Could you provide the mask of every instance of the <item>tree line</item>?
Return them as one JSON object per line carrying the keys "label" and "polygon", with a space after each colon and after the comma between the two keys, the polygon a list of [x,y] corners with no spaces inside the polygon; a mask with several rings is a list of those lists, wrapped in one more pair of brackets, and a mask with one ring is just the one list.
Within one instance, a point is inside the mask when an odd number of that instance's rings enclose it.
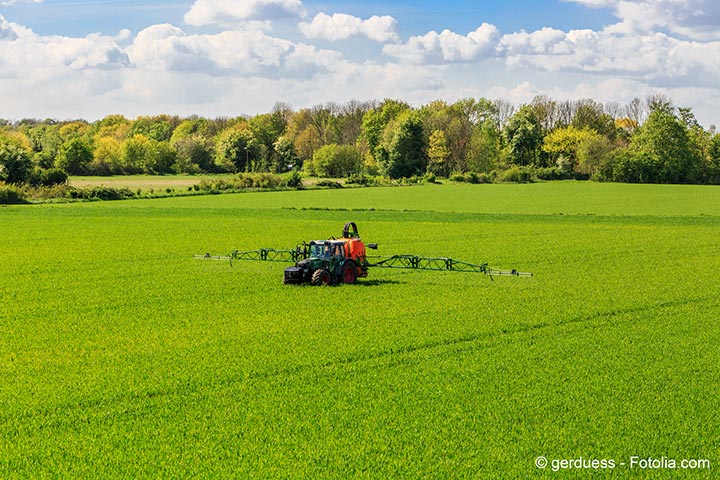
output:
{"label": "tree line", "polygon": [[465,99],[452,103],[437,101],[416,108],[403,101],[391,100],[324,104],[297,110],[278,102],[271,112],[248,117],[209,119],[195,116],[184,118],[169,115],[143,116],[133,120],[114,114],[95,122],[26,119],[16,122],[0,120],[0,181],[11,183],[51,184],[63,181],[68,175],[92,175],[261,172],[280,173],[298,169],[318,177],[346,177],[359,174],[383,176],[395,179],[427,175],[446,178],[463,174],[500,175],[510,172],[540,172],[548,178],[589,178],[601,181],[652,183],[720,183],[720,134],[700,126],[690,108],[677,108],[669,98],[658,95],[624,105],[616,103],[603,104],[591,99],[558,101],[543,95],[520,107],[503,100]]}

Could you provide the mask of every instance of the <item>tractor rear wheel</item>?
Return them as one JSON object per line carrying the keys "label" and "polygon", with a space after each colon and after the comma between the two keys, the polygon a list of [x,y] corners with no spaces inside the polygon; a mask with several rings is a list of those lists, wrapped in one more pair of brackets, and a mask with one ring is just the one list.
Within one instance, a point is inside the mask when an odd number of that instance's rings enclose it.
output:
{"label": "tractor rear wheel", "polygon": [[357,269],[356,264],[352,260],[348,260],[343,266],[342,273],[342,281],[346,284],[352,284],[356,282],[357,276]]}
{"label": "tractor rear wheel", "polygon": [[316,286],[323,285],[330,285],[331,281],[331,276],[329,271],[325,269],[317,269],[313,274],[311,280],[311,284]]}

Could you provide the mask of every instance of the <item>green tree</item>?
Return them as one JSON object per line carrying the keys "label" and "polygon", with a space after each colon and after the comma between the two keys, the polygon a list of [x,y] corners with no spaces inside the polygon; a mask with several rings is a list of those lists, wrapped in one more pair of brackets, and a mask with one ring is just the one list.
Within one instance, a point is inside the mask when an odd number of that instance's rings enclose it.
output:
{"label": "green tree", "polygon": [[145,160],[143,169],[145,173],[154,174],[167,174],[173,172],[173,167],[176,162],[176,151],[172,148],[168,142],[160,141],[150,140],[149,147]]}
{"label": "green tree", "polygon": [[274,149],[278,157],[278,173],[292,169],[300,169],[302,165],[296,152],[294,143],[288,138],[284,136],[280,136],[276,141],[274,145]]}
{"label": "green tree", "polygon": [[374,163],[381,164],[386,161],[386,154],[389,149],[389,144],[388,137],[390,140],[394,137],[395,130],[393,122],[402,114],[410,111],[410,106],[406,103],[389,99],[385,99],[379,106],[366,112],[362,121],[360,141],[367,144],[367,149],[372,157]]}
{"label": "green tree", "polygon": [[93,150],[87,142],[78,137],[73,137],[63,143],[59,151],[56,161],[56,166],[71,175],[81,175],[89,172],[89,168],[93,160]]}
{"label": "green tree", "polygon": [[698,181],[701,170],[701,160],[690,142],[687,129],[683,122],[665,108],[656,108],[651,113],[646,121],[635,134],[629,147],[632,151],[646,153],[658,159],[662,165],[658,181],[662,183],[682,183]]}
{"label": "green tree", "polygon": [[414,176],[423,174],[426,168],[427,161],[426,154],[426,145],[422,122],[416,114],[408,114],[400,123],[388,150],[387,161],[385,165],[385,170],[388,176],[395,179]]}
{"label": "green tree", "polygon": [[284,133],[286,126],[283,117],[279,114],[264,114],[253,117],[249,122],[249,127],[255,145],[257,146],[261,161],[256,170],[267,170],[271,168],[276,171],[278,170],[278,159],[274,148],[276,140]]}
{"label": "green tree", "polygon": [[709,141],[707,162],[706,171],[707,171],[706,176],[708,183],[716,184],[720,184],[720,134],[716,134]]}
{"label": "green tree", "polygon": [[160,115],[149,117],[139,117],[133,122],[130,131],[130,135],[134,136],[139,134],[145,136],[149,139],[157,141],[169,141],[172,136],[174,129],[180,121],[177,117],[171,117],[167,115]]}
{"label": "green tree", "polygon": [[15,138],[0,136],[0,181],[13,184],[24,183],[30,175],[32,170],[32,163],[30,155],[30,150],[22,142]]}
{"label": "green tree", "polygon": [[318,149],[314,155],[312,161],[306,163],[305,169],[312,175],[322,177],[335,178],[346,177],[358,173],[362,170],[362,158],[359,151],[353,146],[345,145],[329,144]]}
{"label": "green tree", "polygon": [[534,111],[530,106],[524,105],[511,117],[504,129],[504,135],[512,163],[519,165],[530,165],[537,164],[538,156],[543,139],[541,127],[538,119]]}
{"label": "green tree", "polygon": [[579,129],[571,125],[570,126],[557,129],[545,136],[543,143],[543,150],[550,155],[550,159],[554,162],[561,161],[567,162],[571,170],[576,170],[579,162],[579,150],[585,146],[583,150],[584,156],[583,160],[584,164],[584,168],[590,168],[592,164],[595,164],[597,159],[591,158],[595,153],[600,154],[599,147],[610,142],[603,143],[598,138],[605,138],[594,130],[587,127]]}
{"label": "green tree", "polygon": [[176,162],[174,166],[174,170],[179,173],[190,173],[209,172],[214,170],[212,154],[214,147],[210,137],[212,129],[211,124],[208,120],[199,118],[191,118],[183,121],[176,127],[170,140],[170,145],[176,150]]}
{"label": "green tree", "polygon": [[612,116],[604,112],[603,106],[598,102],[588,99],[584,99],[576,102],[576,110],[570,125],[580,130],[586,129],[590,129],[608,137],[611,140],[615,138],[616,132],[615,121]]}
{"label": "green tree", "polygon": [[90,169],[91,173],[95,175],[109,175],[122,173],[122,142],[112,137],[98,137],[95,143],[95,148],[93,154],[93,160]]}
{"label": "green tree", "polygon": [[447,145],[447,139],[444,132],[441,130],[434,130],[429,138],[427,155],[428,157],[428,172],[441,177],[449,177],[449,168],[448,161],[451,153]]}
{"label": "green tree", "polygon": [[144,171],[145,163],[151,149],[150,139],[144,135],[137,134],[132,137],[125,140],[122,145],[122,169],[124,174],[137,174]]}
{"label": "green tree", "polygon": [[261,148],[255,140],[252,133],[248,128],[236,127],[231,127],[222,132],[217,139],[215,157],[216,163],[232,171],[242,172],[257,171],[259,162],[261,161]]}
{"label": "green tree", "polygon": [[488,172],[496,168],[500,160],[501,150],[501,132],[499,129],[499,125],[496,119],[489,117],[483,121],[475,125],[473,129],[467,151],[466,165],[468,170],[473,172],[484,173]]}
{"label": "green tree", "polygon": [[602,165],[608,162],[612,153],[616,147],[608,138],[602,135],[596,134],[585,139],[578,145],[576,153],[576,161],[577,159],[576,171],[582,174],[594,177],[597,175]]}

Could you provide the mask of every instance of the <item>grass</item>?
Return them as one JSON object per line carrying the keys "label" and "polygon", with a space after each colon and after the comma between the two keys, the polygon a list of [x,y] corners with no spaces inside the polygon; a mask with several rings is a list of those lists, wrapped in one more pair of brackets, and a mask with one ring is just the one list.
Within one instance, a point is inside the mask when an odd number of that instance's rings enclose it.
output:
{"label": "grass", "polygon": [[[720,190],[710,187],[605,185],[568,182],[530,185],[458,185],[265,193],[0,208],[5,244],[0,259],[0,478],[74,477],[397,478],[533,478],[548,474],[534,467],[535,458],[609,458],[627,462],[630,457],[709,458],[717,468],[720,427],[716,421],[720,347],[718,266],[720,262]],[[328,288],[282,286],[282,264],[248,262],[235,264],[193,260],[192,254],[270,247],[290,247],[301,241],[338,235],[346,220],[356,220],[364,240],[380,243],[380,252],[437,255],[534,272],[533,279],[500,278],[495,281],[473,274],[376,270],[357,286]],[[672,479],[697,472],[617,470],[597,474]],[[576,479],[578,472],[562,471],[551,476]]]}

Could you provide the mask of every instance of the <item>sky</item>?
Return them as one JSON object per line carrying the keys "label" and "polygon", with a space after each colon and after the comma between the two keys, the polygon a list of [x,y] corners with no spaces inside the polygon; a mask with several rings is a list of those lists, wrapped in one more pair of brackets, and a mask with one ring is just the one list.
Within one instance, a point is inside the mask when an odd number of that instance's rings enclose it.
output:
{"label": "sky", "polygon": [[281,0],[0,0],[0,118],[98,119],[110,114],[122,114],[130,118],[161,113],[215,117],[268,113],[278,101],[298,109],[328,102],[400,99],[417,106],[436,100],[454,101],[466,97],[504,99],[518,105],[544,94],[558,100],[586,98],[624,104],[659,92],[673,99],[677,106],[692,108],[702,126],[720,125],[720,3],[716,0],[531,0],[484,1],[452,0],[341,1]]}

